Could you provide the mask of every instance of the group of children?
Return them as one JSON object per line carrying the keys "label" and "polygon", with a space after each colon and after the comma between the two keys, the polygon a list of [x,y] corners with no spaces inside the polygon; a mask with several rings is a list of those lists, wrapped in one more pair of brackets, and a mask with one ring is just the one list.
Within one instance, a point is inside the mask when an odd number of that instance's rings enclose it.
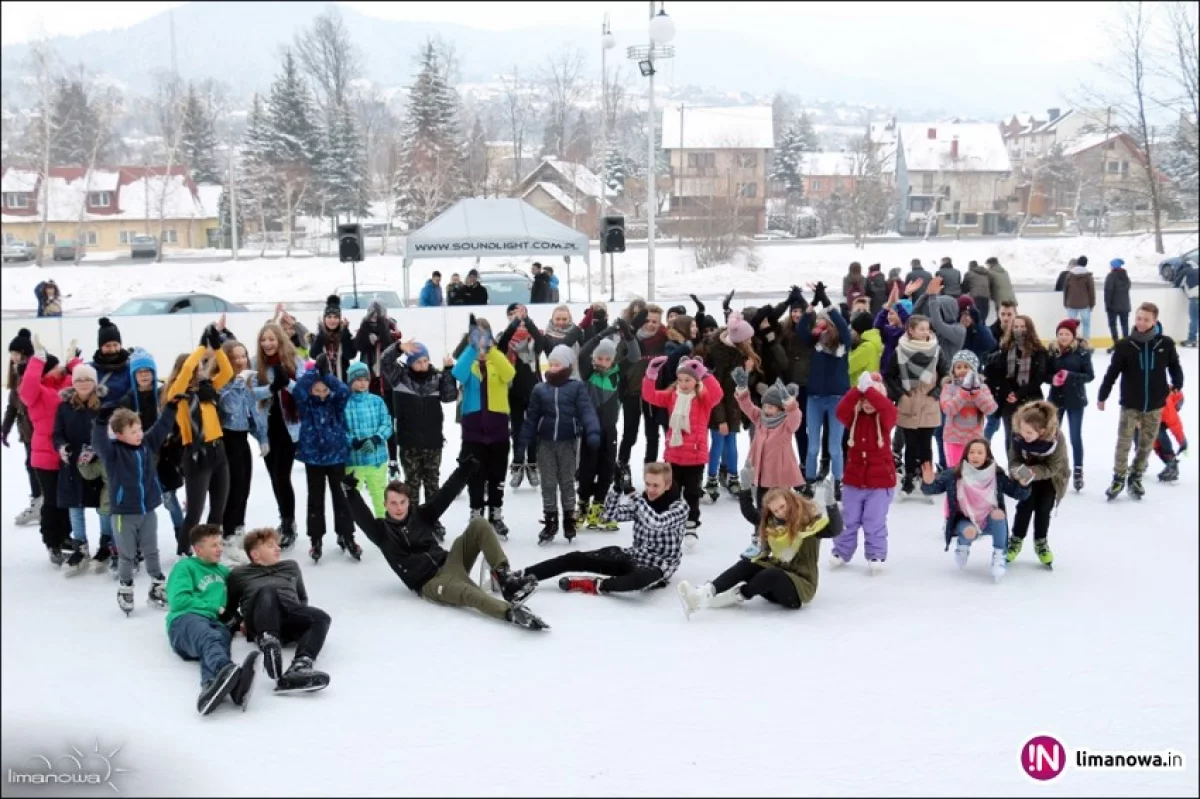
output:
{"label": "group of children", "polygon": [[[124,350],[116,324],[101,318],[97,353],[85,364],[72,341],[63,365],[24,329],[10,345],[9,402],[3,434],[16,423],[25,446],[37,518],[51,561],[79,575],[89,564],[84,508],[99,509],[102,534],[91,563],[117,571],[119,607],[132,613],[134,575],[144,561],[153,605],[169,607],[167,630],[173,651],[202,663],[201,714],[228,698],[245,707],[258,655],[278,691],[317,690],[329,681],[312,667],[331,623],[328,614],[309,606],[298,564],[280,557],[298,537],[291,464],[306,464],[308,553],[315,563],[324,557],[325,491],[329,488],[337,546],[355,561],[363,556],[355,531],[365,534],[408,588],[434,603],[466,607],[531,630],[548,628],[524,603],[540,581],[561,575],[562,590],[596,594],[664,588],[698,541],[703,496],[718,501],[722,486],[738,500],[753,532],[741,559],[708,584],[676,586],[686,613],[761,598],[797,609],[816,595],[820,538],[833,538],[833,565],[852,562],[860,529],[872,573],[887,560],[889,508],[895,496],[945,494],[945,538],[962,567],[976,538],[990,536],[995,580],[1019,554],[1031,522],[1038,559],[1050,567],[1049,525],[1071,479],[1063,418],[1075,443],[1076,489],[1081,489],[1081,422],[1092,372],[1090,352],[1072,320],[1063,320],[1048,351],[1030,320],[1003,302],[993,331],[970,303],[943,297],[937,279],[894,289],[882,309],[834,305],[818,282],[811,305],[795,285],[780,304],[734,310],[728,294],[721,326],[696,298],[696,315],[635,300],[614,320],[599,302],[576,325],[567,306],[557,306],[541,329],[523,304],[509,305],[503,331],[472,315],[460,345],[436,367],[426,346],[403,338],[383,307],[373,304],[355,336],[332,296],[313,336],[281,307],[250,344],[237,339],[220,319],[206,327],[195,350],[179,355],[165,383],[145,350]],[[1157,309],[1143,305],[1130,337],[1119,342],[1101,387],[1099,409],[1119,377],[1123,384],[1117,473],[1137,499],[1148,454],[1178,422],[1160,425],[1164,407],[1178,408],[1182,376],[1173,344],[1156,325]],[[505,557],[504,493],[527,482],[542,492],[541,546],[632,521],[633,545],[571,552],[516,571]],[[244,531],[253,464],[251,436],[265,461],[280,519],[277,527]],[[443,483],[444,407],[453,403],[463,437],[457,467]],[[171,513],[179,560],[166,578],[158,552],[156,510],[161,504]],[[471,523],[447,548],[442,516],[461,492],[468,492]],[[642,493],[635,491],[629,460],[640,426],[647,437]],[[229,637],[240,628],[258,647],[240,667],[229,659]],[[999,467],[989,441],[1001,423],[1008,437],[1007,472]],[[490,568],[490,586],[479,586],[471,575],[481,554]],[[299,642],[292,668],[282,669],[280,646]],[[738,433],[745,424],[751,442],[745,462],[739,462]],[[1132,470],[1124,461],[1140,433]],[[1016,501],[1011,531],[1005,496]],[[936,440],[943,468],[934,470]]]}

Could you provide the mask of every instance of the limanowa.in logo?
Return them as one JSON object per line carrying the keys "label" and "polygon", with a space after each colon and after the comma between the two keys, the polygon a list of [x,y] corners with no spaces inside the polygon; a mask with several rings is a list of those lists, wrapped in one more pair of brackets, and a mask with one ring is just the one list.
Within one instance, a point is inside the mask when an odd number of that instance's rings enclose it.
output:
{"label": "limanowa.in logo", "polygon": [[1055,737],[1043,734],[1035,736],[1025,743],[1020,752],[1021,767],[1031,778],[1041,781],[1047,781],[1058,777],[1070,765],[1078,769],[1109,770],[1181,770],[1185,768],[1184,756],[1170,750],[1164,751],[1093,751],[1086,749],[1075,749],[1070,758],[1065,746]]}
{"label": "limanowa.in logo", "polygon": [[121,745],[107,753],[102,750],[98,738],[89,752],[85,752],[74,746],[65,754],[53,759],[41,754],[28,757],[23,768],[8,768],[5,779],[9,785],[69,785],[107,787],[114,793],[121,793],[117,784],[120,774],[131,773],[132,769],[122,768],[116,765],[116,760],[121,751]]}

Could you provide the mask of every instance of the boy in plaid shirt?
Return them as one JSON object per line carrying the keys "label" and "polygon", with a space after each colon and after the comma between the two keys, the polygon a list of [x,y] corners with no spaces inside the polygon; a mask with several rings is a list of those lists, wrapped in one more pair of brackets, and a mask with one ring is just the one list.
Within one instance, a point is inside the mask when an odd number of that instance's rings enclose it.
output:
{"label": "boy in plaid shirt", "polygon": [[638,591],[664,587],[677,569],[682,559],[682,543],[689,507],[682,497],[680,487],[673,484],[670,464],[650,463],[645,466],[645,492],[626,503],[615,489],[606,496],[604,514],[617,522],[633,521],[633,547],[625,548],[611,546],[592,551],[569,553],[534,565],[523,570],[522,575],[533,577],[540,581],[568,572],[592,572],[606,576],[602,578],[579,578],[563,577],[559,582],[560,590],[592,594]]}
{"label": "boy in plaid shirt", "polygon": [[389,476],[387,443],[392,432],[392,420],[389,408],[383,399],[369,391],[371,375],[366,363],[354,362],[347,368],[347,377],[351,393],[346,403],[345,418],[349,447],[346,473],[354,475],[365,485],[371,497],[374,512],[377,518],[385,514],[385,492]]}

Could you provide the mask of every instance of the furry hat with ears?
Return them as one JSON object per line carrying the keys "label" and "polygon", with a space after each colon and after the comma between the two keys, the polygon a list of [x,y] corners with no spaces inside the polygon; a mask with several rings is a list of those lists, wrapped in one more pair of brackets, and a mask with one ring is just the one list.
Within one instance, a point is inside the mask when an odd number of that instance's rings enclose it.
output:
{"label": "furry hat with ears", "polygon": [[754,337],[754,331],[750,324],[745,321],[741,313],[737,311],[730,312],[727,322],[727,330],[730,343],[734,344],[738,344],[749,341]]}
{"label": "furry hat with ears", "polygon": [[762,405],[771,405],[783,409],[789,398],[794,398],[798,396],[799,388],[796,384],[789,384],[785,386],[781,380],[777,379],[774,385],[768,388],[762,397]]}
{"label": "furry hat with ears", "polygon": [[325,310],[322,317],[335,316],[340,317],[342,312],[340,296],[332,294],[327,297]]}
{"label": "furry hat with ears", "polygon": [[708,370],[700,359],[684,359],[678,364],[676,375],[686,375],[691,377],[698,382],[702,381],[708,373]]}

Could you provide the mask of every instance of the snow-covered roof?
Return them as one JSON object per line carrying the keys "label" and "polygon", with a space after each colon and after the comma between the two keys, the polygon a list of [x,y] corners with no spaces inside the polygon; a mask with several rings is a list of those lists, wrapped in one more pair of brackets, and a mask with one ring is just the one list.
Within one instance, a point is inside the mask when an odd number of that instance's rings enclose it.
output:
{"label": "snow-covered roof", "polygon": [[[548,166],[556,171],[569,183],[573,184],[582,195],[598,199],[602,188],[601,178],[583,165],[575,162],[561,161],[552,157],[546,157],[520,182],[525,184],[540,169],[544,166]],[[608,190],[608,197],[618,196],[611,186]]]}
{"label": "snow-covered roof", "polygon": [[808,152],[803,154],[800,171],[803,176],[819,176],[853,175],[855,171],[855,160],[852,154],[841,152]]}
{"label": "snow-covered roof", "polygon": [[4,192],[32,192],[36,187],[38,180],[38,173],[34,171],[11,168],[5,170],[3,176],[0,180],[0,189]]}
{"label": "snow-covered roof", "polygon": [[664,150],[693,149],[774,149],[773,111],[771,105],[730,107],[693,107],[684,105],[681,113],[679,104],[664,108],[662,119],[662,146]]}
{"label": "snow-covered roof", "polygon": [[[40,209],[45,205],[47,221],[55,222],[158,219],[185,220],[216,217],[215,205],[210,216],[200,195],[193,192],[193,185],[185,174],[154,174],[152,169],[128,168],[120,171],[94,170],[90,180],[86,170],[70,168],[54,168],[50,176],[39,184],[37,194],[39,212],[33,215],[3,213],[3,222],[19,222],[41,219]],[[115,191],[117,206],[98,213],[86,210],[87,193]],[[4,177],[5,192],[7,188],[11,170],[6,170]]]}
{"label": "snow-covered roof", "polygon": [[536,189],[540,189],[569,211],[577,211],[576,203],[572,199],[572,197],[555,184],[548,182],[537,182],[532,185],[523,193],[522,198],[526,197]]}
{"label": "snow-covered roof", "polygon": [[1106,143],[1111,140],[1120,138],[1123,134],[1117,130],[1108,134],[1100,133],[1085,134],[1066,144],[1063,150],[1063,155],[1070,156],[1076,155]]}
{"label": "snow-covered roof", "polygon": [[[898,125],[906,166],[909,172],[937,171],[950,172],[1011,172],[1011,161],[1000,131],[995,125],[985,123],[963,124],[929,123],[911,123]],[[957,159],[951,156],[956,139],[958,143]]]}

